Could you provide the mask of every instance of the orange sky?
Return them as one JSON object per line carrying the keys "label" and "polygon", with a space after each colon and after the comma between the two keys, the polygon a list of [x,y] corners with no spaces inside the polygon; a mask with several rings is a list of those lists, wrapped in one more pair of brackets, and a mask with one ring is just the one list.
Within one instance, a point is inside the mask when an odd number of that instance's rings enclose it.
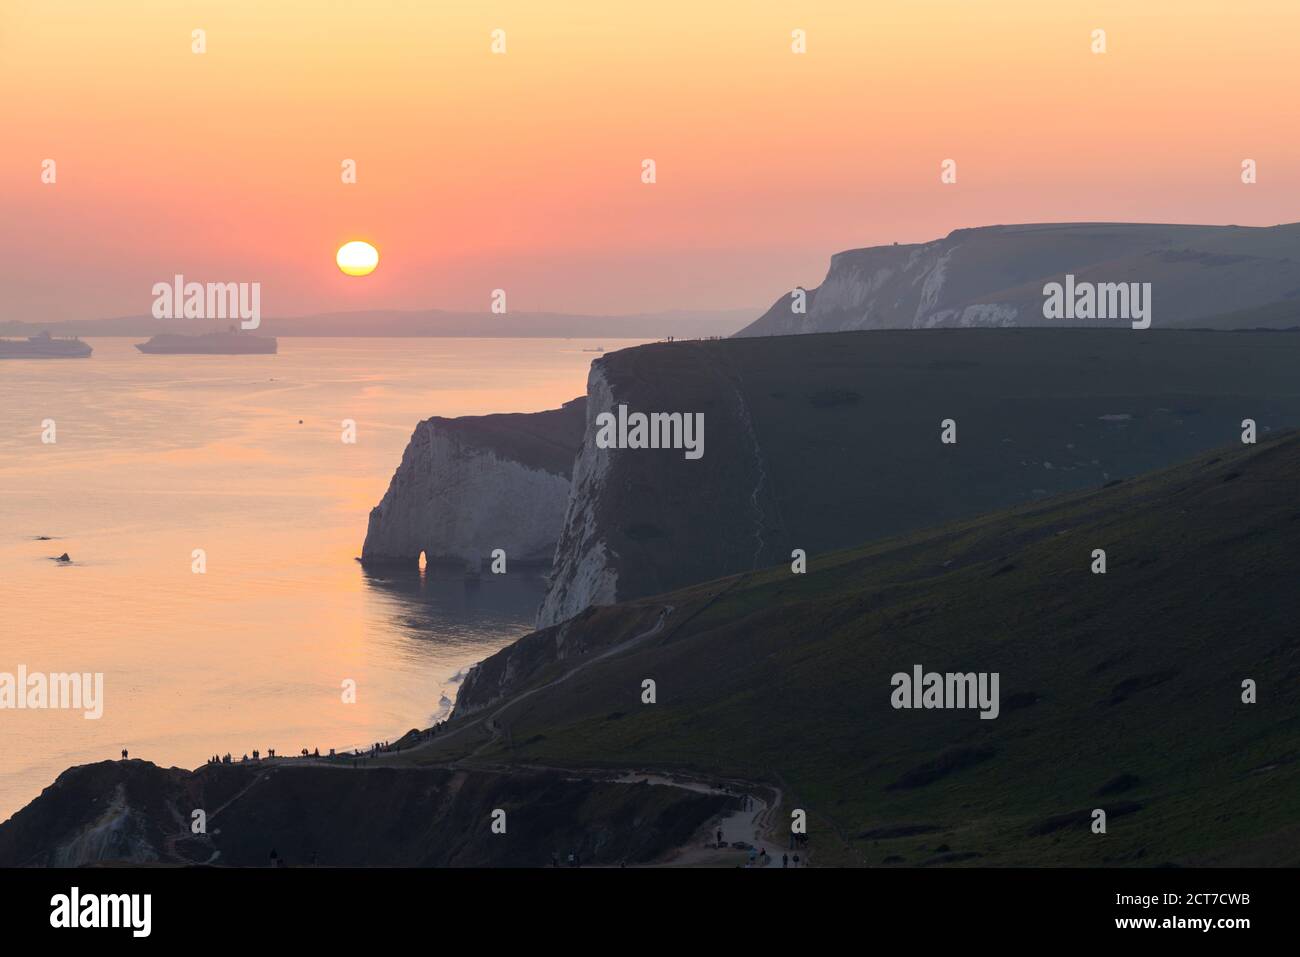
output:
{"label": "orange sky", "polygon": [[[0,17],[0,319],[60,319],[148,313],[152,284],[178,272],[195,281],[261,281],[266,315],[363,308],[487,308],[492,288],[506,288],[510,309],[608,312],[765,306],[793,285],[819,282],[832,252],[856,246],[937,238],[954,228],[1000,222],[1106,220],[1268,224],[1300,219],[1300,140],[1297,0],[849,0],[845,2],[366,0],[2,0]],[[367,238],[381,249],[380,269],[366,280],[342,277],[332,262],[338,244]],[[957,160],[958,184],[940,184],[939,162]],[[1259,183],[1240,183],[1242,159],[1259,162]],[[358,161],[358,184],[340,182],[342,159]],[[40,183],[42,159],[57,160],[57,184]],[[640,182],[641,159],[657,161],[658,183]],[[1106,29],[1108,53],[1090,52],[1092,29]],[[506,30],[507,54],[489,52],[493,28]],[[808,53],[791,53],[792,29],[807,31]],[[207,53],[191,53],[192,29],[206,30]]]}

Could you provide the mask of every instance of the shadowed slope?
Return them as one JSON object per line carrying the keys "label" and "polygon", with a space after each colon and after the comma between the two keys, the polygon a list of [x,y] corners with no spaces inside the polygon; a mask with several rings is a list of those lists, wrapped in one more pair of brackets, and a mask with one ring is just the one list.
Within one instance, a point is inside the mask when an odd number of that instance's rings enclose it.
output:
{"label": "shadowed slope", "polygon": [[[600,635],[628,635],[654,608],[673,605],[668,628],[626,654],[609,657],[501,712],[503,735],[480,755],[484,760],[583,766],[628,765],[679,768],[784,784],[788,806],[808,809],[820,859],[873,864],[963,860],[989,864],[1300,863],[1300,834],[1291,811],[1300,795],[1300,591],[1294,586],[1300,543],[1300,438],[1293,434],[1256,447],[1232,447],[1147,477],[853,550],[812,557],[808,575],[795,575],[785,566],[590,613],[521,641],[597,647]],[[1001,717],[981,721],[975,711],[892,709],[890,676],[917,664],[938,672],[1000,672]],[[491,689],[499,701],[552,679],[572,662],[551,664],[542,656]],[[1090,810],[1110,809],[1109,834],[1089,833]],[[1242,704],[1242,680],[1258,682],[1259,703]],[[1089,571],[1096,547],[1108,552],[1107,574]],[[640,703],[645,678],[657,682],[657,704]],[[482,707],[471,695],[457,709]]]}

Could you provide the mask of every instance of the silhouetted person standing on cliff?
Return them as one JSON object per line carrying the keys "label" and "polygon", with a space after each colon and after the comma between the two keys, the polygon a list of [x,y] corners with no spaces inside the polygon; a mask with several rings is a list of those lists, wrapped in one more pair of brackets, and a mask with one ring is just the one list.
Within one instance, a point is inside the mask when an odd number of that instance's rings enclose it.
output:
{"label": "silhouetted person standing on cliff", "polygon": [[128,760],[128,749],[122,749],[121,754],[121,760]]}

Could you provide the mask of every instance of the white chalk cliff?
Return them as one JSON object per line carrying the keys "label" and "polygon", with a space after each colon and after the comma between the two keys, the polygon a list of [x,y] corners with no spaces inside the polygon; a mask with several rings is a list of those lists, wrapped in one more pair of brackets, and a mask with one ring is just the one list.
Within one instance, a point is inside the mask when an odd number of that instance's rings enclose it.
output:
{"label": "white chalk cliff", "polygon": [[415,564],[422,551],[429,562],[478,563],[500,547],[512,563],[550,564],[563,521],[569,494],[569,475],[585,421],[585,400],[579,397],[558,410],[535,413],[428,419],[418,424],[381,503],[371,511],[362,562]]}
{"label": "white chalk cliff", "polygon": [[617,577],[603,527],[597,519],[596,506],[602,499],[603,488],[610,470],[611,450],[598,449],[595,444],[596,429],[594,423],[596,416],[615,407],[614,399],[603,369],[603,360],[596,360],[589,371],[584,440],[573,466],[571,486],[555,553],[550,587],[538,612],[537,627],[544,628],[570,618],[590,605],[611,603],[616,599]]}
{"label": "white chalk cliff", "polygon": [[832,257],[829,271],[819,288],[807,289],[803,312],[793,289],[737,335],[744,337],[861,330],[1107,324],[1104,320],[1060,322],[1043,317],[1043,286],[1073,273],[1081,282],[1152,283],[1155,327],[1195,324],[1232,327],[1232,314],[1273,304],[1295,303],[1300,294],[1300,223],[1258,228],[1127,223],[1062,223],[994,226],[958,230],[934,242],[871,247],[840,252]]}
{"label": "white chalk cliff", "polygon": [[[727,339],[709,342],[656,343],[613,352],[593,362],[588,379],[587,424],[582,446],[573,467],[573,479],[547,591],[535,622],[540,629],[563,622],[589,608],[655,594],[771,563],[782,554],[767,536],[780,523],[771,484],[765,476],[761,444],[751,422],[742,384],[723,354],[755,352],[753,348]],[[707,455],[689,460],[681,448],[598,448],[596,417],[624,405],[635,411],[696,411],[705,416]]]}

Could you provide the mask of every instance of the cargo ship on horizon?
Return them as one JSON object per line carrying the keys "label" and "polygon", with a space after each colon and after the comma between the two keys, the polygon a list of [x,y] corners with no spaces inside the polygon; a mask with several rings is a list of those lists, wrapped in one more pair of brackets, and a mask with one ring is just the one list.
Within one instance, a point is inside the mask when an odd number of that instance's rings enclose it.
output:
{"label": "cargo ship on horizon", "polygon": [[44,331],[26,339],[0,339],[0,359],[39,359],[62,358],[85,358],[92,354],[92,348],[78,338],[52,338],[48,332]]}
{"label": "cargo ship on horizon", "polygon": [[217,332],[194,336],[171,334],[156,335],[144,343],[137,343],[136,347],[141,353],[179,355],[190,354],[228,355],[277,354],[277,340],[273,337],[256,336],[237,332],[232,329],[226,332]]}

